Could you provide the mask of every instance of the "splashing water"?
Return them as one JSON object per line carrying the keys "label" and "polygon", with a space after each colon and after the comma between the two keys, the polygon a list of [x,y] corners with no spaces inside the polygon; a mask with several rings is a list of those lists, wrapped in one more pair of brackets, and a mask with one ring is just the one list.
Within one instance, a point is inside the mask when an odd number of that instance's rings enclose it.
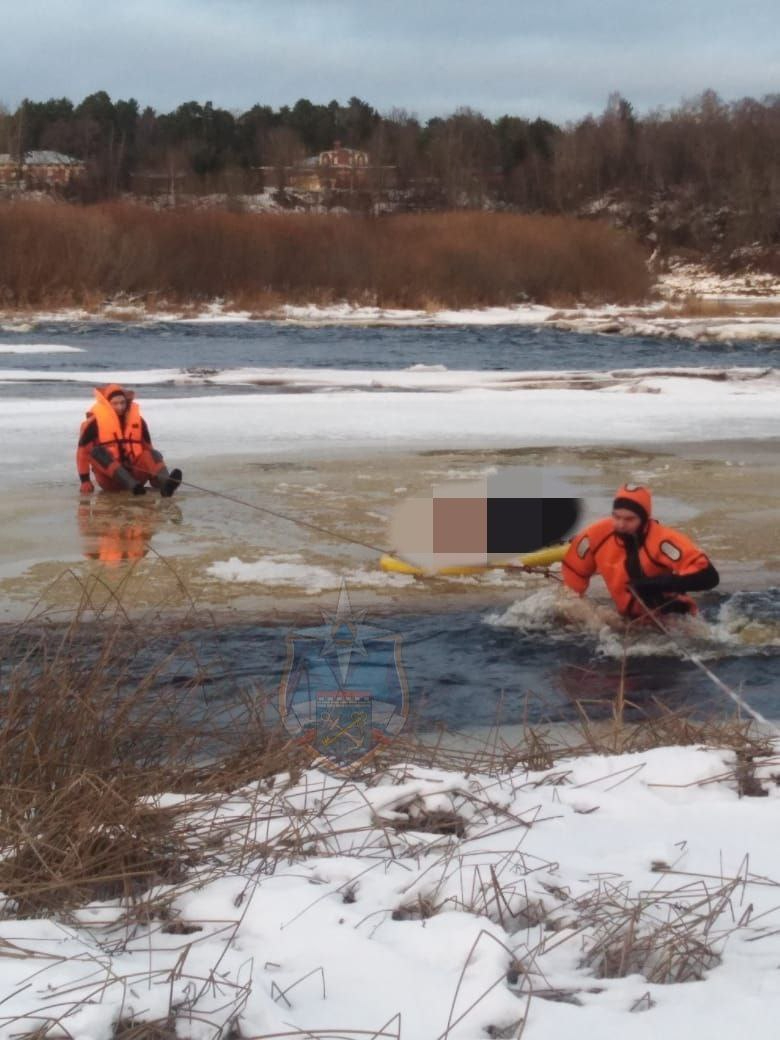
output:
{"label": "splashing water", "polygon": [[[610,605],[571,595],[567,590],[545,587],[514,603],[501,613],[492,612],[484,620],[493,627],[514,629],[527,636],[543,634],[547,641],[568,644],[585,640],[594,655],[603,658],[622,659],[625,653],[632,657],[681,657],[680,652],[665,634],[647,625],[627,626]],[[729,594],[703,604],[698,615],[690,617],[669,616],[663,622],[687,650],[703,659],[716,660],[725,657],[750,656],[759,653],[770,655],[780,650],[780,588],[772,588],[757,592],[740,592]]]}

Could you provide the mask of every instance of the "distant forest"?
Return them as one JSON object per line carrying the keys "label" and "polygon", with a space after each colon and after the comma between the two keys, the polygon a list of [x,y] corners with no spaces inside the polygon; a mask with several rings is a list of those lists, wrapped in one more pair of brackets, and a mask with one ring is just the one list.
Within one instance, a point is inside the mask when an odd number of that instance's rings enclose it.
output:
{"label": "distant forest", "polygon": [[87,175],[72,190],[80,201],[107,200],[137,189],[143,177],[175,173],[191,195],[219,193],[236,199],[268,187],[268,170],[289,168],[339,143],[368,152],[374,169],[392,170],[392,178],[372,182],[376,194],[384,193],[396,208],[409,210],[504,209],[522,212],[603,216],[636,232],[642,240],[663,250],[737,251],[752,245],[774,254],[780,242],[780,94],[726,103],[710,90],[673,108],[639,116],[629,101],[614,93],[602,113],[561,127],[543,118],[531,120],[508,114],[492,121],[468,107],[423,123],[403,109],[381,114],[360,98],[322,105],[303,99],[277,110],[259,104],[240,114],[190,100],[168,114],[140,108],[134,99],[114,101],[102,90],[75,104],[66,98],[24,102],[13,112],[0,107],[0,151],[15,156],[31,150],[57,150],[87,162]]}

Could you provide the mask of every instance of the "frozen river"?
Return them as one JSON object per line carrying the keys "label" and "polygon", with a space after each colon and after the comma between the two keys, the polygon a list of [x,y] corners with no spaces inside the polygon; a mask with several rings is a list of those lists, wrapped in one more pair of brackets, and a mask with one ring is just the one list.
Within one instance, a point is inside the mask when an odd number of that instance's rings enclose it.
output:
{"label": "frozen river", "polygon": [[[284,666],[286,633],[319,620],[319,611],[333,606],[342,578],[366,616],[401,635],[409,686],[423,720],[465,725],[535,718],[570,718],[577,697],[597,701],[613,695],[623,647],[616,633],[597,620],[562,623],[555,580],[520,575],[426,583],[381,574],[373,552],[342,537],[388,549],[388,521],[397,503],[440,482],[474,477],[519,464],[553,470],[575,484],[590,516],[607,510],[615,487],[629,478],[648,482],[655,491],[659,518],[687,529],[708,551],[724,577],[719,590],[701,598],[706,626],[691,643],[731,684],[744,686],[764,713],[780,715],[775,675],[780,646],[777,539],[780,400],[776,343],[708,343],[568,333],[542,327],[306,328],[274,323],[122,324],[58,322],[0,331],[0,434],[3,444],[0,567],[2,616],[7,622],[44,609],[55,619],[69,616],[89,589],[92,604],[119,586],[134,609],[176,617],[201,609],[219,621],[191,627],[211,672],[208,695],[230,697],[230,682],[259,681],[272,688]],[[189,483],[170,504],[151,496],[136,502],[101,495],[79,500],[74,460],[75,436],[94,384],[121,380],[136,390],[156,442]],[[659,639],[642,638],[631,647],[630,694],[642,708],[658,699],[707,711],[726,707],[704,679]],[[300,519],[334,536],[297,525]],[[241,498],[242,506],[209,492]]]}

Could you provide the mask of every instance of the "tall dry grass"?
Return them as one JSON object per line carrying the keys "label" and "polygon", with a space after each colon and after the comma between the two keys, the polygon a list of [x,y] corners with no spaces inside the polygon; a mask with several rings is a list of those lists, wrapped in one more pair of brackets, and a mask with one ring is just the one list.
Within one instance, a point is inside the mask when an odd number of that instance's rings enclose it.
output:
{"label": "tall dry grass", "polygon": [[[165,655],[155,651],[148,627],[120,615],[105,625],[82,618],[67,627],[23,627],[7,634],[0,644],[0,890],[5,898],[4,912],[24,917],[95,899],[137,899],[156,884],[178,882],[213,849],[212,835],[192,833],[193,808],[216,808],[235,787],[291,767],[296,759],[283,738],[263,724],[263,703],[236,689],[231,699],[210,703],[201,694],[208,677],[183,629],[180,642]],[[178,792],[188,798],[159,801],[162,792]]]}
{"label": "tall dry grass", "polygon": [[656,312],[656,317],[667,318],[691,318],[724,319],[735,317],[776,318],[780,313],[780,303],[776,300],[763,300],[758,297],[746,297],[742,299],[714,300],[690,295],[683,300],[667,304]]}
{"label": "tall dry grass", "polygon": [[651,284],[643,250],[632,238],[603,224],[564,217],[485,213],[457,213],[382,217],[236,214],[218,210],[159,211],[126,202],[83,207],[16,202],[0,205],[0,306],[17,308],[74,304],[94,306],[120,296],[182,304],[219,298],[244,307],[265,307],[276,302],[313,302],[348,301],[400,307],[467,307],[514,304],[521,300],[557,304],[579,301],[635,302],[645,297]]}

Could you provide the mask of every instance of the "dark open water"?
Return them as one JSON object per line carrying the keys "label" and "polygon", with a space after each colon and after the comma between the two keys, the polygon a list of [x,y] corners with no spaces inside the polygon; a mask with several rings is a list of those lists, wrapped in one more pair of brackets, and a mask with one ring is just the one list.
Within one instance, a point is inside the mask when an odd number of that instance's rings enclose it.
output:
{"label": "dark open water", "polygon": [[[577,701],[583,702],[592,718],[607,717],[620,683],[621,661],[615,650],[620,640],[604,640],[576,629],[543,631],[495,625],[496,610],[447,613],[366,618],[368,622],[390,635],[400,636],[400,657],[407,682],[412,716],[426,729],[439,724],[456,729],[505,723],[575,720],[578,716]],[[767,717],[780,717],[780,588],[732,597],[711,594],[701,600],[703,618],[712,625],[715,636],[704,640],[681,639],[728,685],[744,694],[751,706]],[[214,629],[197,629],[186,636],[169,671],[175,683],[188,685],[205,704],[230,703],[238,689],[256,690],[268,700],[270,718],[277,712],[278,687],[286,669],[288,628],[240,624]],[[700,671],[669,646],[663,636],[645,633],[636,640],[628,661],[624,696],[637,706],[627,710],[627,718],[636,719],[665,710],[690,712],[697,718],[733,714],[734,706]],[[758,647],[740,641],[736,616],[766,627],[766,644]],[[160,640],[158,653],[171,649],[170,640]],[[143,655],[137,661],[141,675],[148,664]],[[733,619],[733,626],[723,625],[726,617]]]}

